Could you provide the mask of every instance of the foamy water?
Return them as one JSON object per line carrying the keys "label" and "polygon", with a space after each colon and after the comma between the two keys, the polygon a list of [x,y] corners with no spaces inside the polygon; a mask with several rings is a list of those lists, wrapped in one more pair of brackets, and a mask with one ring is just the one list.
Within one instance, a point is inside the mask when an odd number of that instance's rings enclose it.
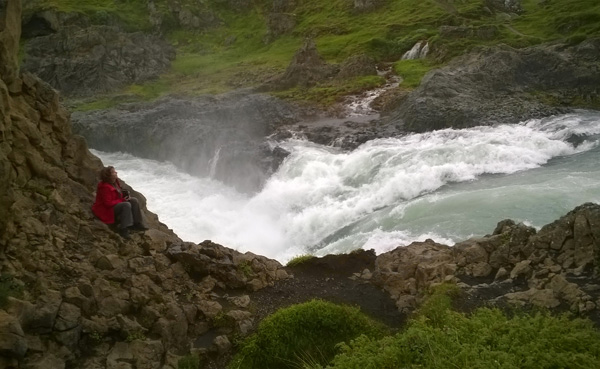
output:
{"label": "foamy water", "polygon": [[[370,141],[349,153],[299,140],[290,140],[280,144],[292,153],[258,193],[249,197],[211,179],[194,177],[180,171],[171,164],[137,158],[127,154],[95,152],[106,165],[114,165],[123,179],[147,197],[149,209],[155,213],[184,240],[200,242],[207,239],[243,251],[252,251],[284,262],[293,256],[309,253],[317,255],[346,252],[359,248],[374,249],[379,253],[414,241],[429,238],[449,245],[474,235],[490,234],[498,220],[509,218],[539,227],[557,218],[585,201],[600,202],[600,171],[596,164],[599,158],[600,113],[582,112],[543,120],[533,120],[522,124],[455,130],[451,129],[397,138]],[[588,136],[587,140],[576,147],[565,141],[574,134]]]}

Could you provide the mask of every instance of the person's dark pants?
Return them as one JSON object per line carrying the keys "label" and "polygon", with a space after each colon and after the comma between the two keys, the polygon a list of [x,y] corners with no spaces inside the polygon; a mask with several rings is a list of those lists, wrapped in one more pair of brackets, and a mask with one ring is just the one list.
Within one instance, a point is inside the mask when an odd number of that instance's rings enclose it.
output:
{"label": "person's dark pants", "polygon": [[115,219],[119,229],[125,229],[135,224],[143,225],[143,219],[141,210],[137,199],[131,196],[128,201],[116,204],[114,208]]}

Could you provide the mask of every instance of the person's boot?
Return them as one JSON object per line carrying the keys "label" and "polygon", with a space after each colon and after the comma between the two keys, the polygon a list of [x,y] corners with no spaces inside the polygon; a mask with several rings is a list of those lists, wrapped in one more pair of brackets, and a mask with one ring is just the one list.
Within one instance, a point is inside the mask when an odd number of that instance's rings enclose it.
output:
{"label": "person's boot", "polygon": [[130,231],[126,228],[123,228],[119,230],[119,235],[123,238],[127,240],[131,238],[129,232]]}

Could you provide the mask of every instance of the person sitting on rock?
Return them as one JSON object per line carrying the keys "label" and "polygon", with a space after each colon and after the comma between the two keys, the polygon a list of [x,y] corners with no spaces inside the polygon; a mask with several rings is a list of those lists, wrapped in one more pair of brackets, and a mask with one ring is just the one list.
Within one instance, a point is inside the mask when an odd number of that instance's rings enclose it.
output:
{"label": "person sitting on rock", "polygon": [[104,168],[100,171],[100,182],[98,183],[95,202],[92,207],[93,213],[103,222],[107,224],[117,224],[118,233],[125,239],[130,239],[129,229],[142,231],[148,229],[144,224],[143,217],[138,200],[134,197],[129,196],[128,191],[122,189],[116,171],[112,165]]}

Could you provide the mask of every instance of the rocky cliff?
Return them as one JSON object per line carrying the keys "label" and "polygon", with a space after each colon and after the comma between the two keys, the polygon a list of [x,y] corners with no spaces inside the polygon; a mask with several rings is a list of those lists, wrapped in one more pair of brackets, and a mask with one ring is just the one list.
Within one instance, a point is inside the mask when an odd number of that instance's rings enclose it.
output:
{"label": "rocky cliff", "polygon": [[597,273],[600,242],[600,206],[586,203],[540,231],[509,221],[501,221],[492,234],[449,247],[429,241],[409,245],[378,256],[369,251],[315,259],[293,268],[283,268],[278,262],[250,253],[243,254],[209,241],[198,244],[183,242],[153,215],[145,209],[150,229],[125,241],[104,224],[95,219],[90,211],[97,172],[103,163],[89,153],[85,140],[72,133],[69,114],[60,103],[58,94],[49,85],[30,74],[19,72],[17,58],[20,23],[20,1],[0,0],[0,182],[0,361],[0,368],[137,368],[177,369],[180,356],[190,354],[200,356],[204,368],[223,368],[233,347],[233,338],[248,335],[262,317],[285,305],[317,297],[356,304],[391,324],[400,324],[403,314],[416,307],[429,285],[452,280],[464,289],[462,304],[466,308],[483,303],[513,303],[568,310],[597,319],[600,304]]}

